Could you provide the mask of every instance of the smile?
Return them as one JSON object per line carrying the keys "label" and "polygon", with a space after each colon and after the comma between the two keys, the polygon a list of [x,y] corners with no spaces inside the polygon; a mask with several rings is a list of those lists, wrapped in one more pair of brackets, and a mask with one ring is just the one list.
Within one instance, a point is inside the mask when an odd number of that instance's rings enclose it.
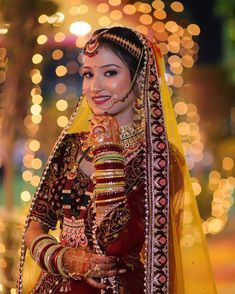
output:
{"label": "smile", "polygon": [[102,95],[98,95],[100,96],[93,96],[92,99],[95,104],[100,105],[108,101],[111,97],[112,96],[108,96],[104,95],[106,96]]}

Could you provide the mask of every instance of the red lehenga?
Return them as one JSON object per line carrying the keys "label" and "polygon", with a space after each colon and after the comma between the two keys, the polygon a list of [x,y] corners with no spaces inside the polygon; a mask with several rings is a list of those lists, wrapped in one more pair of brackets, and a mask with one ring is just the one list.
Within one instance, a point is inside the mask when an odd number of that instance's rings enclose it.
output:
{"label": "red lehenga", "polygon": [[[62,228],[60,240],[63,245],[74,247],[81,247],[87,250],[92,250],[92,224],[94,215],[89,204],[89,198],[86,194],[87,189],[92,185],[91,179],[77,167],[77,177],[73,180],[70,198],[72,210],[68,211],[64,208],[64,201],[62,192],[67,183],[67,174],[74,165],[76,155],[80,145],[79,134],[67,135],[60,149],[56,154],[51,165],[48,180],[44,184],[34,205],[30,218],[46,224],[49,228],[54,228],[58,219]],[[132,158],[125,168],[126,180],[126,190],[128,197],[128,211],[124,205],[117,208],[105,216],[97,231],[97,239],[100,246],[106,254],[119,257],[118,267],[127,269],[127,273],[121,275],[116,278],[121,293],[139,294],[144,293],[144,266],[141,260],[140,254],[144,244],[145,238],[145,228],[144,223],[145,213],[143,171],[143,152],[140,150],[136,156]],[[42,272],[39,279],[31,293],[64,293],[61,289],[63,279],[48,272]],[[65,293],[77,293],[92,294],[99,293],[101,291],[90,286],[85,282],[81,281],[70,280],[70,286],[73,290]],[[106,290],[106,293],[113,293]]]}

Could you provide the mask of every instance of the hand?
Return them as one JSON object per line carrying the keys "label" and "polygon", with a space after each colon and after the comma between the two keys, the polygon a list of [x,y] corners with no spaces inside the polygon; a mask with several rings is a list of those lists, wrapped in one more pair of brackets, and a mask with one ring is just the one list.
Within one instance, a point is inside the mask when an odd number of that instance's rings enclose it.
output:
{"label": "hand", "polygon": [[115,269],[116,263],[116,258],[111,256],[103,256],[88,252],[80,248],[69,248],[64,254],[62,260],[63,265],[67,269],[69,274],[71,278],[76,279],[84,278],[87,283],[93,287],[100,289],[108,287],[105,284],[97,282],[94,278],[111,277],[121,273],[125,273],[125,270],[119,270]]}

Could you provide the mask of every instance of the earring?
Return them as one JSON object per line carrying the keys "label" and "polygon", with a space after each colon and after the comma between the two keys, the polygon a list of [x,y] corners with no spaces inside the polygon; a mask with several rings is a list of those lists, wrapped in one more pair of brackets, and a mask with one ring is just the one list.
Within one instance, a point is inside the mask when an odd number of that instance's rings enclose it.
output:
{"label": "earring", "polygon": [[133,120],[137,123],[142,121],[143,117],[143,104],[141,99],[137,97],[133,105],[134,118]]}

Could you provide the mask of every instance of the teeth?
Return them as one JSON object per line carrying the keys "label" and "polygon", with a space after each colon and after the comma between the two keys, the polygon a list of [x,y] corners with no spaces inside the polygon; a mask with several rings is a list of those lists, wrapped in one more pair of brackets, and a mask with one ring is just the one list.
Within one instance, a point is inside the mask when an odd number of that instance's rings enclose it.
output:
{"label": "teeth", "polygon": [[110,96],[106,96],[97,98],[96,97],[94,98],[93,99],[97,101],[101,101],[106,100],[110,98]]}

